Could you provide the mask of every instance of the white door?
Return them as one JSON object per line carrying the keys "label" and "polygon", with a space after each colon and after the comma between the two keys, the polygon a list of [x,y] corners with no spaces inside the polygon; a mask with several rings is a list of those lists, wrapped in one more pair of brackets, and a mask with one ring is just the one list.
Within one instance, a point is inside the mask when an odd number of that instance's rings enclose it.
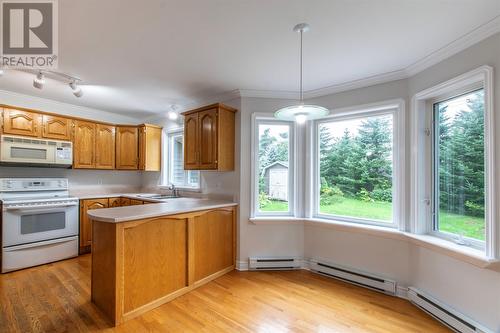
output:
{"label": "white door", "polygon": [[271,199],[281,200],[288,201],[288,169],[271,169],[269,172],[269,195]]}

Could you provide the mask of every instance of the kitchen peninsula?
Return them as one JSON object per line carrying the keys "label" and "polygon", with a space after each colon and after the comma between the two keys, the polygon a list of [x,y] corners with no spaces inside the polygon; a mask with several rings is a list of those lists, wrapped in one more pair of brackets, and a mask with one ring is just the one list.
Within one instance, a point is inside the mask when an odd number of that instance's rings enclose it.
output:
{"label": "kitchen peninsula", "polygon": [[236,204],[229,201],[186,198],[171,199],[165,203],[91,210],[87,214],[92,221],[92,278],[91,299],[109,318],[113,324],[117,325],[169,301],[234,269],[236,249]]}

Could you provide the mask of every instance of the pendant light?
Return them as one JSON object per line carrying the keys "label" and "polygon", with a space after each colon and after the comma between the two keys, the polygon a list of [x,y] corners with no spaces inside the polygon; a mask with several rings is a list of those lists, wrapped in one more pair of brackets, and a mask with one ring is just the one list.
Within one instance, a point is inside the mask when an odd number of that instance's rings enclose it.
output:
{"label": "pendant light", "polygon": [[300,32],[300,100],[298,104],[282,108],[276,111],[274,115],[276,119],[285,120],[295,120],[298,124],[302,124],[309,120],[321,118],[329,114],[329,110],[326,108],[321,106],[304,104],[303,97],[303,33],[308,31],[311,27],[306,23],[301,23],[296,25],[293,29],[294,32]]}

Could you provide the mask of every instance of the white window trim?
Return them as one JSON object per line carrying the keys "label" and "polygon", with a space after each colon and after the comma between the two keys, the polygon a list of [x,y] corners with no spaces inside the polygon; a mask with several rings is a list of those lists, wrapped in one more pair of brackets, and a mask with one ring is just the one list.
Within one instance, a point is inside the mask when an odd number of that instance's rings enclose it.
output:
{"label": "white window trim", "polygon": [[[493,68],[489,66],[483,66],[418,93],[412,99],[412,117],[411,140],[412,153],[411,176],[411,231],[416,234],[424,235],[426,234],[452,241],[452,237],[442,232],[437,233],[432,230],[432,207],[429,202],[432,198],[432,188],[431,165],[429,161],[431,154],[430,141],[425,133],[428,126],[429,104],[435,99],[461,91],[466,88],[480,83],[484,90],[485,106],[485,148],[486,160],[485,165],[486,189],[485,212],[485,232],[484,253],[487,258],[499,258],[498,242],[500,230],[495,222],[497,214],[496,200],[496,188],[495,151],[493,97]],[[477,240],[470,245],[477,245]]]}
{"label": "white window trim", "polygon": [[[297,162],[295,157],[297,156],[297,144],[296,140],[297,126],[295,122],[278,120],[268,113],[252,113],[251,138],[251,213],[250,218],[276,216],[295,216],[297,204],[296,201],[297,195]],[[288,125],[290,129],[289,136],[289,146],[288,193],[288,202],[289,212],[260,212],[258,208],[258,190],[259,186],[258,182],[259,178],[257,174],[259,170],[257,166],[259,146],[258,142],[259,138],[257,133],[259,124],[277,124]]]}
{"label": "white window trim", "polygon": [[[404,179],[405,169],[405,139],[404,135],[405,117],[405,101],[400,99],[386,101],[350,107],[336,110],[332,110],[333,115],[313,122],[312,152],[314,150],[312,168],[313,166],[313,182],[311,198],[313,219],[314,218],[359,224],[364,224],[392,228],[397,228],[405,232],[405,217],[404,213],[405,197],[405,183]],[[318,143],[319,133],[319,124],[336,120],[345,120],[359,118],[365,116],[387,115],[385,114],[393,114],[393,217],[391,223],[369,219],[323,214],[319,213],[319,188],[320,184],[319,159],[319,147]]]}
{"label": "white window trim", "polygon": [[[162,165],[161,184],[158,186],[161,188],[167,188],[171,185],[170,180],[171,173],[172,171],[168,162],[171,158],[170,136],[178,134],[183,133],[184,127],[176,127],[164,132],[162,136],[163,140],[162,144],[164,152],[163,156],[167,157],[162,160]],[[201,171],[200,174],[198,186],[186,186],[174,185],[179,189],[186,191],[199,192],[201,191]]]}

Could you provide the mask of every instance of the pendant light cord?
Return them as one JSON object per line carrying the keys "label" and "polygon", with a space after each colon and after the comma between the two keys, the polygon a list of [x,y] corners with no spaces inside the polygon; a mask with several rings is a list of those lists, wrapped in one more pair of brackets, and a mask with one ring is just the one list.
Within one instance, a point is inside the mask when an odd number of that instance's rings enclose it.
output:
{"label": "pendant light cord", "polygon": [[303,104],[303,29],[301,29],[300,32],[300,103]]}

